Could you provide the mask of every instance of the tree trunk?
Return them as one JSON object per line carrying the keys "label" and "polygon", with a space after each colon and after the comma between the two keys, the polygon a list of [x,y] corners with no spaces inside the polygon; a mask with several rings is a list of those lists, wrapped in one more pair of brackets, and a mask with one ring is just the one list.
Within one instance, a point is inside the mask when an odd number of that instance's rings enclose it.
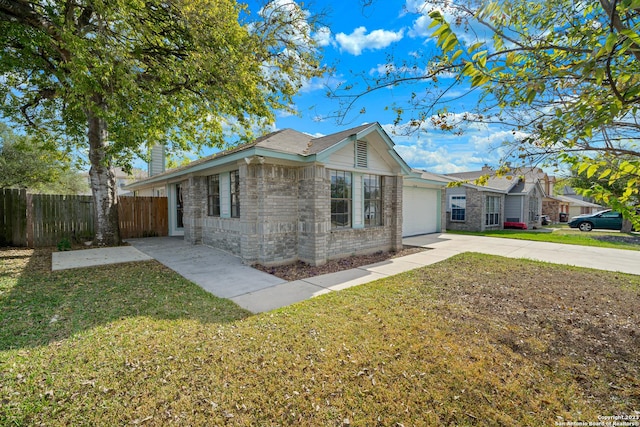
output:
{"label": "tree trunk", "polygon": [[621,232],[624,233],[629,233],[633,231],[633,229],[632,222],[629,220],[625,218],[623,218]]}
{"label": "tree trunk", "polygon": [[[91,167],[89,173],[94,205],[94,225],[95,231],[94,244],[101,246],[116,246],[121,244],[118,214],[118,202],[115,172],[107,152],[108,136],[107,125],[104,119],[97,115],[88,107],[85,111],[88,124],[89,156]],[[101,105],[97,101],[95,105]]]}

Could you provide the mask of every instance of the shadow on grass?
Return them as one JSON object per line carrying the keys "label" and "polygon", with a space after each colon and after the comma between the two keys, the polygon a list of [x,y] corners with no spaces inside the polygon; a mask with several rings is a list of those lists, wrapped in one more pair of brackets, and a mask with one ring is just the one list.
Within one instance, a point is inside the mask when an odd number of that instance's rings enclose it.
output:
{"label": "shadow on grass", "polygon": [[0,250],[0,351],[38,346],[68,338],[80,332],[118,320],[141,316],[165,320],[190,319],[205,323],[227,323],[246,317],[250,314],[229,300],[217,298],[155,261],[121,264],[51,272],[51,247],[33,250],[13,248]]}

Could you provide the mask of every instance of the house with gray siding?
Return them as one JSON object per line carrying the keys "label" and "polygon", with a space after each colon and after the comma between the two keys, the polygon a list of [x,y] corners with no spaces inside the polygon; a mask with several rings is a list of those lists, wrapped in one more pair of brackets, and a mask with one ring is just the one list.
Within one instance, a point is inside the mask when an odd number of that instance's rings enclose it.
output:
{"label": "house with gray siding", "polygon": [[537,176],[529,170],[523,171],[515,170],[505,175],[498,175],[486,165],[482,170],[460,173],[454,173],[445,175],[454,185],[446,189],[446,229],[450,230],[473,231],[480,231],[504,229],[506,225],[516,224],[520,227],[533,228],[540,226],[540,218],[542,210],[542,203],[545,196],[544,190]]}
{"label": "house with gray siding", "polygon": [[158,174],[130,185],[130,189],[141,193],[164,185],[169,203],[169,235],[184,236],[185,241],[192,244],[203,244],[222,249],[238,256],[247,264],[278,265],[300,260],[311,265],[320,265],[331,259],[358,254],[402,249],[403,225],[403,189],[406,184],[411,187],[412,196],[427,200],[417,204],[421,209],[412,220],[412,234],[443,231],[444,215],[442,198],[447,180],[410,169],[394,149],[394,143],[377,122],[318,138],[290,129],[280,130],[261,137],[250,143],[194,161],[186,166]]}

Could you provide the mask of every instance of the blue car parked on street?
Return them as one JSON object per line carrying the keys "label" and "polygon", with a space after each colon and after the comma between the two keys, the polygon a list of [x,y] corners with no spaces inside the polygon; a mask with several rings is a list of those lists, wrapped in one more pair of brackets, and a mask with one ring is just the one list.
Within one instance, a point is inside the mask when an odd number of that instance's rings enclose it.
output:
{"label": "blue car parked on street", "polygon": [[596,213],[577,216],[572,218],[568,225],[572,228],[577,228],[583,231],[587,232],[593,229],[600,229],[621,230],[622,226],[622,215],[618,212],[610,210],[604,210]]}

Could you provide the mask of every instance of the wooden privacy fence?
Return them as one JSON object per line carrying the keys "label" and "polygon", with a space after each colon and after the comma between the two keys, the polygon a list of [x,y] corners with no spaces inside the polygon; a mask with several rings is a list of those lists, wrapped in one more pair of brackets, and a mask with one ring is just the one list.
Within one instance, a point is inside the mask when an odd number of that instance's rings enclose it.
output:
{"label": "wooden privacy fence", "polygon": [[[73,196],[30,194],[23,190],[7,189],[0,189],[0,245],[26,246],[31,247],[56,245],[62,239],[90,240],[94,234],[93,211],[93,201],[91,196]],[[153,236],[166,236],[168,232],[168,213],[166,197],[119,197],[119,210],[120,230],[122,239]]]}
{"label": "wooden privacy fence", "polygon": [[0,246],[4,246],[13,244],[17,246],[26,246],[26,231],[27,227],[26,208],[26,191],[22,190],[12,190],[0,189]]}
{"label": "wooden privacy fence", "polygon": [[125,239],[130,238],[145,237],[168,236],[168,201],[167,197],[119,197],[119,217],[121,238]]}

